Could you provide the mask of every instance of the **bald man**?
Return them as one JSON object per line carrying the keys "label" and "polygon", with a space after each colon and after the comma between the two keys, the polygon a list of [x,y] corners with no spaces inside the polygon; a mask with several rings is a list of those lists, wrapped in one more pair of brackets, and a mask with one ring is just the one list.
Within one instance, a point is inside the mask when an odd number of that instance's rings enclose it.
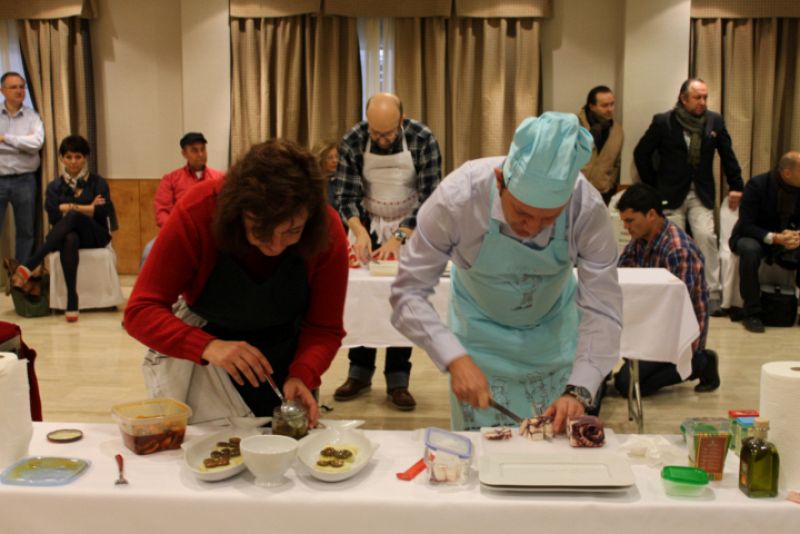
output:
{"label": "bald man", "polygon": [[[416,215],[421,204],[430,196],[441,180],[441,157],[438,143],[430,129],[420,122],[404,117],[402,103],[397,96],[389,93],[378,93],[367,100],[367,120],[357,123],[343,138],[339,146],[339,158],[336,176],[333,183],[335,205],[349,228],[354,251],[360,261],[366,265],[373,260],[395,259],[399,257],[400,249],[416,228]],[[399,410],[413,410],[417,403],[408,390],[411,347],[388,347],[385,374],[389,402]],[[350,350],[350,368],[347,381],[335,391],[334,398],[340,401],[356,398],[370,388],[375,366],[375,348],[358,347]]]}
{"label": "bald man", "polygon": [[759,279],[759,268],[762,261],[775,262],[787,269],[800,271],[800,152],[790,151],[783,155],[772,171],[750,178],[744,190],[738,220],[732,232],[729,248],[739,256],[740,289],[744,304],[744,314],[743,325],[749,332],[762,333],[766,330],[762,321],[761,290]]}

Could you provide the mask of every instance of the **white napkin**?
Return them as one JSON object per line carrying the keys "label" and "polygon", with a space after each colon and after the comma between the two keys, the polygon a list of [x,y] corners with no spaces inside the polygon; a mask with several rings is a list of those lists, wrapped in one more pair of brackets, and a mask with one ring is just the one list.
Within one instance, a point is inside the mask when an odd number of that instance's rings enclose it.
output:
{"label": "white napkin", "polygon": [[0,352],[0,470],[26,455],[33,432],[33,427],[30,409],[29,387],[27,375],[27,360],[19,360],[16,354],[8,352]]}
{"label": "white napkin", "polygon": [[684,465],[687,459],[686,451],[684,451],[672,444],[662,436],[654,436],[632,435],[621,447],[626,451],[630,457],[642,459],[651,467],[660,467],[666,465]]}

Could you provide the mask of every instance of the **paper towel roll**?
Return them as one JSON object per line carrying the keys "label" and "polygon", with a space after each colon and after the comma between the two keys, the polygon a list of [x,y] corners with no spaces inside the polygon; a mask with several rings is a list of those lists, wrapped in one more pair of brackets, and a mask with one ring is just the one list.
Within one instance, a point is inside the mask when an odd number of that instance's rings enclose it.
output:
{"label": "paper towel roll", "polygon": [[27,455],[29,445],[33,432],[33,428],[30,409],[29,387],[27,373],[27,360],[19,360],[16,354],[7,352],[0,352],[0,437],[0,470],[17,460]]}
{"label": "paper towel roll", "polygon": [[800,361],[780,361],[767,363],[762,366],[760,390],[760,416],[769,420],[768,440],[776,445],[780,458],[780,466],[779,485],[781,489],[800,489]]}

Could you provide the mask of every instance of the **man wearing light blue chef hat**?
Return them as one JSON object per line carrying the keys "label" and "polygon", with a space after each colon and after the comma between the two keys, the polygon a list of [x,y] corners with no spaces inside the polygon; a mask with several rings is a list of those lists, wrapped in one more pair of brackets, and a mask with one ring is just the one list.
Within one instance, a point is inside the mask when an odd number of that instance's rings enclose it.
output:
{"label": "man wearing light blue chef hat", "polygon": [[[529,416],[536,406],[547,407],[544,414],[553,416],[556,431],[563,430],[566,418],[583,414],[619,357],[622,297],[616,274],[617,249],[607,210],[599,193],[578,171],[591,156],[592,138],[572,114],[550,112],[525,119],[516,130],[508,155],[469,161],[445,178],[419,211],[417,230],[401,253],[399,273],[392,287],[393,325],[428,354],[442,371],[450,372],[452,425],[457,431],[510,423],[501,413],[487,409],[491,398],[522,416]],[[449,260],[453,260],[449,327],[442,321],[428,300]]]}

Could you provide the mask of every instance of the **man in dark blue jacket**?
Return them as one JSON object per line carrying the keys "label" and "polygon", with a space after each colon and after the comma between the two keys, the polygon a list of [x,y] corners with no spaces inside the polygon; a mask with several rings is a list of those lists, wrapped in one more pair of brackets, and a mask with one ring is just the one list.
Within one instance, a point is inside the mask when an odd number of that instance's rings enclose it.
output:
{"label": "man in dark blue jacket", "polygon": [[800,180],[800,152],[790,151],[783,156],[774,170],[751,178],[744,191],[738,220],[732,232],[730,243],[731,250],[739,256],[740,291],[744,302],[744,326],[748,331],[760,333],[765,331],[761,316],[759,272],[761,261],[775,262],[786,268],[797,270],[800,263]]}
{"label": "man in dark blue jacket", "polygon": [[693,77],[681,85],[678,102],[672,110],[654,116],[652,123],[634,150],[634,160],[642,181],[656,188],[667,202],[665,213],[672,222],[685,230],[687,220],[693,236],[705,259],[706,280],[709,288],[709,313],[715,316],[720,315],[721,292],[719,255],[714,223],[715,193],[715,181],[712,169],[715,151],[719,154],[730,191],[727,202],[734,211],[738,206],[743,186],[740,167],[732,148],[732,144],[722,116],[707,109],[708,88],[702,80]]}

